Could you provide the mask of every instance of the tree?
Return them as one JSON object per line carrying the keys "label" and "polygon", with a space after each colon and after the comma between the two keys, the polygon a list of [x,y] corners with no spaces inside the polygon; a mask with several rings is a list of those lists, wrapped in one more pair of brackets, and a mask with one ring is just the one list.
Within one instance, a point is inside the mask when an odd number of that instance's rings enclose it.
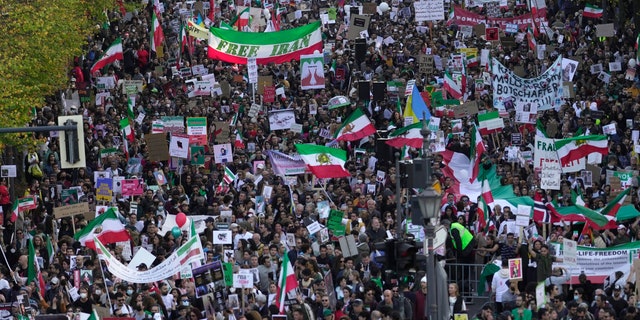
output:
{"label": "tree", "polygon": [[[68,74],[73,61],[73,57],[81,55],[88,36],[96,31],[96,25],[102,24],[106,19],[102,12],[107,8],[112,8],[115,2],[107,0],[25,0],[21,1],[11,0],[0,0],[0,89],[0,115],[2,115],[3,127],[26,127],[33,116],[33,108],[43,106],[45,97],[53,95],[68,84],[69,79]],[[0,134],[0,148],[4,145],[23,146],[33,145],[37,142],[31,134]]]}

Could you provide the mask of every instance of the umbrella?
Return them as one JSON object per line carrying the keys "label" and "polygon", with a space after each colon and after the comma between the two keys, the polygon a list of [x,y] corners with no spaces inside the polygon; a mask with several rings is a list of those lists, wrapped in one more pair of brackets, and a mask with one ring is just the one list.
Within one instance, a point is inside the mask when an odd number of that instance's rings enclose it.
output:
{"label": "umbrella", "polygon": [[333,109],[342,107],[350,105],[351,103],[350,99],[344,96],[335,96],[328,101],[328,105],[329,109]]}

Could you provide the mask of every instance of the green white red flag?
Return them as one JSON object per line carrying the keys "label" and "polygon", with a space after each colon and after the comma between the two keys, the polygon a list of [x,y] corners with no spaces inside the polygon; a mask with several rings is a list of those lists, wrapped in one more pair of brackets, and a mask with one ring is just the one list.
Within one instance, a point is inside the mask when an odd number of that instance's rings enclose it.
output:
{"label": "green white red flag", "polygon": [[113,208],[109,208],[107,211],[94,219],[84,228],[74,235],[74,239],[79,241],[84,246],[96,250],[96,247],[93,238],[95,235],[103,244],[108,244],[123,241],[128,241],[131,239],[129,234],[126,230],[123,223],[121,222]]}
{"label": "green white red flag", "polygon": [[601,18],[603,15],[603,9],[591,4],[586,4],[584,9],[583,12],[583,17],[590,18]]}
{"label": "green white red flag", "polygon": [[157,48],[161,46],[164,41],[164,35],[162,27],[159,21],[155,11],[154,10],[152,17],[151,36],[150,47],[151,51],[157,52]]}
{"label": "green white red flag", "polygon": [[285,304],[287,294],[295,290],[298,286],[295,274],[287,253],[285,253],[283,259],[277,287],[276,297],[275,302],[280,314],[284,314]]}
{"label": "green white red flag", "polygon": [[388,137],[389,139],[385,142],[391,146],[399,149],[405,146],[409,146],[418,149],[422,149],[423,139],[421,132],[422,126],[422,122],[416,122],[414,124],[397,129],[390,133]]}
{"label": "green white red flag", "polygon": [[123,50],[121,38],[117,38],[111,45],[98,61],[95,62],[91,69],[91,74],[92,74],[108,65],[109,65],[118,60],[123,60],[124,58],[123,54]]}
{"label": "green white red flag", "polygon": [[351,141],[358,140],[373,134],[376,132],[376,128],[368,117],[363,112],[361,108],[357,108],[344,122],[344,124],[334,133],[334,138],[339,141]]}
{"label": "green white red flag", "polygon": [[346,177],[350,176],[349,171],[345,169],[345,165],[347,158],[346,150],[310,144],[295,144],[295,146],[308,168],[317,178],[331,178]]}
{"label": "green white red flag", "polygon": [[603,155],[607,155],[609,151],[608,144],[608,139],[606,135],[591,135],[587,136],[578,136],[570,138],[556,140],[555,145],[558,156],[562,165],[568,165],[573,161],[581,159],[593,153],[599,153]]}
{"label": "green white red flag", "polygon": [[43,295],[46,291],[46,286],[41,273],[39,265],[36,260],[36,255],[33,243],[33,239],[28,239],[28,259],[27,280],[27,284],[31,284],[33,281],[37,281],[37,285],[41,295]]}

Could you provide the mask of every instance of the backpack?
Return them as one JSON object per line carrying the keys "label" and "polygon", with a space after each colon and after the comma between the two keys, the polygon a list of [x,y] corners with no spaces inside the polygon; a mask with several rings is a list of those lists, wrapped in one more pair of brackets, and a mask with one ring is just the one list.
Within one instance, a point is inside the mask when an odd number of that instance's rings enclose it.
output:
{"label": "backpack", "polygon": [[39,165],[37,164],[33,164],[29,166],[28,170],[29,174],[35,178],[39,178],[38,179],[43,177],[43,172]]}

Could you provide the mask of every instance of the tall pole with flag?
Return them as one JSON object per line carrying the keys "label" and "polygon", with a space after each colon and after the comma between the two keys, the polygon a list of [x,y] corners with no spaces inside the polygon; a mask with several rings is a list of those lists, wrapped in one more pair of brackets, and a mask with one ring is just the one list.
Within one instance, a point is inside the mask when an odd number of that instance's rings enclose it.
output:
{"label": "tall pole with flag", "polygon": [[277,289],[275,302],[280,314],[284,314],[286,297],[288,293],[295,290],[298,286],[298,285],[293,268],[289,259],[288,253],[285,253],[283,259],[277,286]]}

